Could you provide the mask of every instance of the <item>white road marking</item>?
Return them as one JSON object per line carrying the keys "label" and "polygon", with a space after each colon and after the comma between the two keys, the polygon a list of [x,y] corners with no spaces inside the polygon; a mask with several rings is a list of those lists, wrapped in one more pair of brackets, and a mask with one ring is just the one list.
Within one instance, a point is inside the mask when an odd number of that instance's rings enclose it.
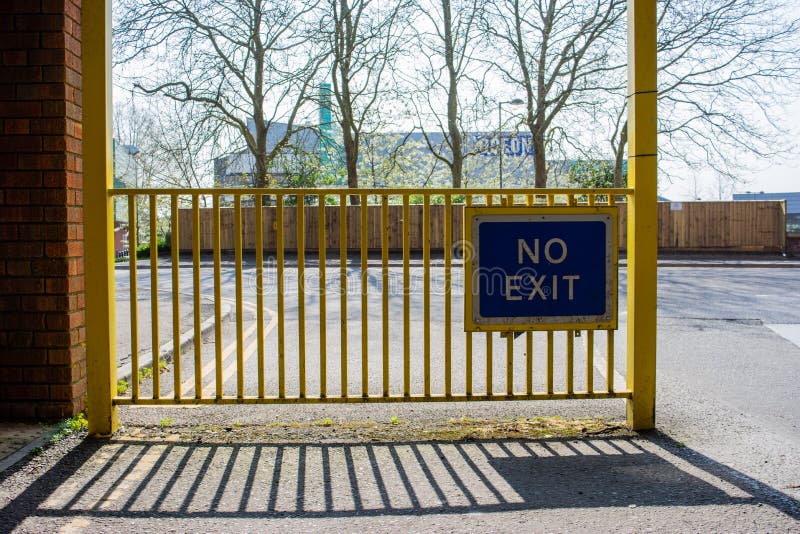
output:
{"label": "white road marking", "polygon": [[767,324],[765,326],[785,339],[800,347],[800,324]]}
{"label": "white road marking", "polygon": [[[202,369],[203,396],[212,396],[215,394],[216,382],[211,375],[215,374],[216,364],[216,358],[209,360]],[[277,318],[276,313],[269,309],[265,308],[266,313],[270,315],[270,320],[264,331],[265,339],[274,328],[277,322]],[[231,355],[236,349],[237,340],[235,339],[223,348],[222,355],[223,361]],[[194,387],[195,381],[195,377],[193,373],[192,376],[184,381],[181,385],[181,391],[183,395]],[[223,384],[235,371],[236,363],[235,360],[223,369]],[[257,327],[256,322],[243,332],[243,340],[249,338],[255,331]],[[248,361],[254,350],[257,340],[251,343],[245,350],[245,361]],[[256,311],[256,306],[242,301],[242,307],[251,311]],[[174,398],[174,390],[162,395],[162,398]],[[228,298],[223,298],[222,300],[235,304],[235,300]]]}
{"label": "white road marking", "polygon": [[[607,364],[606,349],[603,342],[602,336],[595,335],[594,340],[594,348],[593,359],[594,367],[597,373],[604,378],[606,378],[606,370]],[[618,372],[615,366],[613,384],[615,390],[626,389],[626,378]],[[586,347],[585,335],[578,338],[585,351]],[[617,335],[620,331],[615,332],[615,349],[619,342],[619,338],[624,336]],[[616,353],[615,358],[616,361]]]}

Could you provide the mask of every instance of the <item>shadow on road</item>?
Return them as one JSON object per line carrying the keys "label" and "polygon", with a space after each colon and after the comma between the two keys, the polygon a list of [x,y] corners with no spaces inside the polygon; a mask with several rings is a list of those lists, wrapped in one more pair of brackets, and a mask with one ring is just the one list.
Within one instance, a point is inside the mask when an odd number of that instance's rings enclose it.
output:
{"label": "shadow on road", "polygon": [[[164,518],[354,517],[411,514],[415,515],[567,508],[765,504],[796,520],[800,518],[800,501],[681,445],[657,432],[638,438],[606,438],[571,440],[503,440],[439,442],[285,444],[249,443],[215,444],[125,440],[82,441],[0,511],[0,525],[11,531],[27,518]],[[11,475],[7,471],[0,484]]]}

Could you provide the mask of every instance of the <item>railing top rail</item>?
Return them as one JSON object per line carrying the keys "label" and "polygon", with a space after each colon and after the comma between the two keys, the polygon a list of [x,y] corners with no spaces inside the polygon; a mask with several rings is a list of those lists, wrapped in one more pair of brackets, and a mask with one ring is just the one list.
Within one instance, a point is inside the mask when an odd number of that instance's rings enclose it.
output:
{"label": "railing top rail", "polygon": [[107,190],[110,196],[144,195],[251,195],[259,194],[275,196],[276,195],[385,195],[422,195],[426,196],[437,195],[495,195],[499,196],[512,195],[584,195],[588,194],[603,195],[634,195],[634,188],[599,188],[595,189],[587,188],[490,188],[472,189],[450,188],[268,188],[120,188]]}

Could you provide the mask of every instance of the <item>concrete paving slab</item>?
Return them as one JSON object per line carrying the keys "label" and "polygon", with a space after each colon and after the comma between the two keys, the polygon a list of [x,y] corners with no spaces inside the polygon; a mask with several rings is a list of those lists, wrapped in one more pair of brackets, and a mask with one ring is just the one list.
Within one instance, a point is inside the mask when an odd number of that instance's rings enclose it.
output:
{"label": "concrete paving slab", "polygon": [[6,422],[0,422],[0,473],[22,459],[33,449],[44,444],[50,436],[53,430],[53,426],[36,423]]}

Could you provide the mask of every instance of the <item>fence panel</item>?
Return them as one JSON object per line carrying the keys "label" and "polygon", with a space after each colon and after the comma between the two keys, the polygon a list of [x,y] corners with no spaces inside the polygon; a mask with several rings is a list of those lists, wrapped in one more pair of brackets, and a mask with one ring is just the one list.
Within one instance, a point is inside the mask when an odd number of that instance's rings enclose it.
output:
{"label": "fence panel", "polygon": [[[658,246],[662,251],[753,251],[776,252],[783,251],[785,244],[785,207],[781,201],[737,201],[733,202],[660,202],[658,206],[659,216]],[[388,224],[386,228],[389,252],[401,252],[403,247],[403,227],[401,197],[396,195],[388,206]],[[444,204],[432,204],[430,208],[431,252],[442,252],[444,240],[445,208]],[[423,204],[410,204],[410,249],[415,252],[423,251]],[[326,249],[333,250],[339,249],[339,206],[325,206],[325,229]],[[347,251],[358,251],[361,245],[360,212],[358,206],[347,206]],[[306,251],[318,250],[319,206],[307,205],[304,212],[306,235]],[[262,208],[264,251],[274,253],[276,249],[276,207],[267,206]],[[297,206],[284,206],[284,246],[292,251],[297,248]],[[255,250],[255,207],[242,207],[243,246],[245,250]],[[233,231],[234,223],[233,208],[222,207],[221,212],[222,251],[234,250]],[[180,251],[190,253],[192,240],[191,209],[179,209]],[[200,208],[201,228],[200,244],[202,251],[212,251],[212,208]],[[451,213],[452,237],[454,244],[462,240],[463,204],[452,204]],[[366,248],[371,252],[380,252],[382,248],[382,225],[369,223]],[[621,251],[627,249],[627,206],[620,202],[619,242]],[[368,221],[380,221],[382,216],[380,205],[368,205]],[[307,199],[314,198],[310,192]]]}
{"label": "fence panel", "polygon": [[[450,190],[286,190],[262,189],[226,191],[138,190],[114,191],[134,205],[137,197],[147,198],[151,208],[162,195],[172,202],[174,240],[170,262],[160,267],[156,257],[130,270],[133,389],[116,395],[115,404],[387,402],[589,398],[631,398],[632,393],[614,373],[614,331],[530,331],[519,337],[496,332],[463,333],[464,272],[460,258],[450,253],[462,238],[463,206],[452,201],[464,193]],[[469,205],[576,205],[580,200],[597,206],[633,192],[622,189],[602,195],[594,191],[528,191],[514,195],[496,190],[465,195]],[[195,333],[193,345],[169,340],[167,353],[159,344],[159,325],[164,323],[160,331],[178,336],[184,326]],[[318,205],[346,201],[354,193],[360,195],[360,205]],[[177,250],[191,254],[191,266],[177,263]],[[152,340],[149,352],[136,346],[139,337]],[[200,251],[213,253],[213,265],[201,260]],[[298,209],[298,194],[315,203]],[[176,210],[180,201],[191,201],[191,209]],[[158,276],[158,269],[171,269],[170,276]],[[212,207],[199,207],[203,196]],[[233,257],[223,258],[222,251],[234,251]],[[146,302],[149,313],[136,313]],[[262,199],[271,204],[256,210]],[[136,373],[140,362],[149,366]],[[155,212],[148,213],[151,226]]]}

